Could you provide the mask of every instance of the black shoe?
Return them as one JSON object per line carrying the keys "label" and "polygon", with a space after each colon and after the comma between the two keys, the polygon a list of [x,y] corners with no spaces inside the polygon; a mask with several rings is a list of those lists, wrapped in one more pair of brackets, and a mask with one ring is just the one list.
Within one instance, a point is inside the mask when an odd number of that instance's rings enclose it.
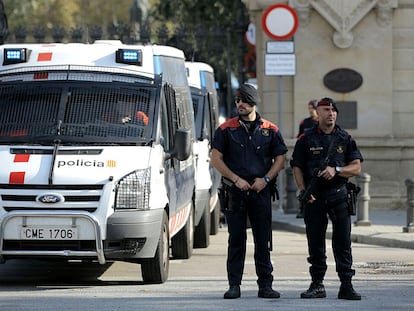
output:
{"label": "black shoe", "polygon": [[258,292],[258,297],[261,298],[271,298],[275,299],[280,298],[280,293],[274,290],[270,287],[263,287],[265,288],[260,288]]}
{"label": "black shoe", "polygon": [[306,291],[301,293],[301,298],[325,298],[326,296],[326,292],[324,286],[322,282],[312,282],[310,285],[309,289]]}
{"label": "black shoe", "polygon": [[227,291],[226,291],[224,295],[224,299],[232,299],[239,298],[241,295],[240,290],[240,286],[238,285],[231,285]]}
{"label": "black shoe", "polygon": [[353,287],[351,282],[342,282],[338,293],[338,299],[355,300],[361,300],[361,295],[355,291]]}

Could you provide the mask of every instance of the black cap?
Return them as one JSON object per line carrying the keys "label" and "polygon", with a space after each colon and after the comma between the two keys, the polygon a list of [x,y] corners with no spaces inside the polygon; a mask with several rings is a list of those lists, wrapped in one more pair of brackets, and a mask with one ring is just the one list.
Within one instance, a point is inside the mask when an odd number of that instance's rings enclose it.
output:
{"label": "black cap", "polygon": [[317,105],[317,107],[324,106],[329,106],[334,108],[334,109],[337,113],[339,112],[337,108],[336,103],[332,98],[327,97],[320,99]]}
{"label": "black cap", "polygon": [[240,86],[238,90],[236,95],[244,102],[245,102],[252,106],[256,105],[258,102],[258,94],[256,89],[253,85],[245,83]]}

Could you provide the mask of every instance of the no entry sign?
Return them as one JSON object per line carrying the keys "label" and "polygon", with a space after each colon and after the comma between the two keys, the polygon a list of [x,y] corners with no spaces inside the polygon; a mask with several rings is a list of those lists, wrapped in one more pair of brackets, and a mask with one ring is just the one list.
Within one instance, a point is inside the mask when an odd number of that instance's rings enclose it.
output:
{"label": "no entry sign", "polygon": [[275,4],[268,7],[263,14],[262,19],[262,27],[265,33],[271,38],[275,40],[284,40],[288,39],[293,36],[297,29],[299,24],[297,12],[291,7],[285,4]]}

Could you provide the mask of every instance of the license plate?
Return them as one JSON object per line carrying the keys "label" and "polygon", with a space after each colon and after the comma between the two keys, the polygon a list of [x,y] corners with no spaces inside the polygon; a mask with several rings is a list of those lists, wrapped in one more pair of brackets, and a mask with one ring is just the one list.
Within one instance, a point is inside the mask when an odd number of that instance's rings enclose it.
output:
{"label": "license plate", "polygon": [[78,236],[78,232],[76,227],[60,227],[38,226],[27,226],[21,228],[21,239],[26,240],[77,240]]}

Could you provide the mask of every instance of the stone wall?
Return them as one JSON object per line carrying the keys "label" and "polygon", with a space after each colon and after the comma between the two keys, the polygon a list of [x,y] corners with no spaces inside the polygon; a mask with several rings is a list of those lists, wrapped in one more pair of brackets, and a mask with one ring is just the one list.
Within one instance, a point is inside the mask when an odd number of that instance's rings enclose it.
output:
{"label": "stone wall", "polygon": [[[362,170],[371,176],[370,192],[371,198],[371,208],[396,208],[404,206],[406,198],[405,179],[414,178],[414,0],[294,0],[288,1],[246,0],[246,4],[256,28],[257,81],[262,101],[260,108],[262,115],[280,126],[291,151],[295,141],[299,121],[307,115],[307,103],[309,99],[327,96],[346,102],[356,102],[356,127],[348,130],[356,139],[365,159]],[[264,75],[264,56],[266,52],[266,42],[271,40],[261,29],[262,12],[269,6],[278,2],[288,4],[297,10],[300,20],[300,25],[293,38],[296,58],[296,75],[280,77]],[[324,76],[330,71],[339,68],[353,69],[363,77],[363,83],[358,89],[345,93],[339,93],[327,88],[323,82]]]}

